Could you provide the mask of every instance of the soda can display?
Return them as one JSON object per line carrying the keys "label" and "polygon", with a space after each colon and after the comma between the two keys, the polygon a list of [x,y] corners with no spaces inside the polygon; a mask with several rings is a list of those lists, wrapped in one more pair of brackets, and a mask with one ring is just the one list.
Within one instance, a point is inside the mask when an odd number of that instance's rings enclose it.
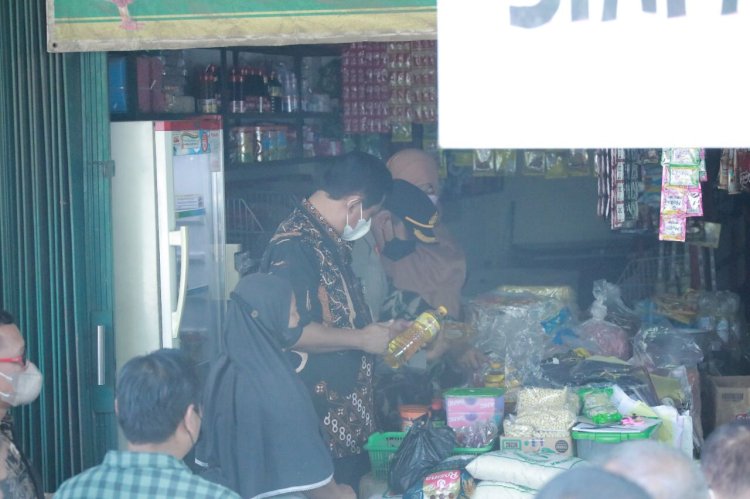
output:
{"label": "soda can display", "polygon": [[251,127],[235,127],[230,130],[230,159],[235,162],[242,163],[250,163],[254,161],[253,128]]}

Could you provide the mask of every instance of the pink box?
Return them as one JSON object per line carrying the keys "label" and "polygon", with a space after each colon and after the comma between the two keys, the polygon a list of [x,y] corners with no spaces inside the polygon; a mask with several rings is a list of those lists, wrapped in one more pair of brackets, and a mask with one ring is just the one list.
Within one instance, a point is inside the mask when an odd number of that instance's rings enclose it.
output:
{"label": "pink box", "polygon": [[504,390],[495,388],[459,388],[449,390],[444,393],[447,423],[449,427],[457,428],[471,425],[477,422],[493,421],[499,427],[504,414]]}

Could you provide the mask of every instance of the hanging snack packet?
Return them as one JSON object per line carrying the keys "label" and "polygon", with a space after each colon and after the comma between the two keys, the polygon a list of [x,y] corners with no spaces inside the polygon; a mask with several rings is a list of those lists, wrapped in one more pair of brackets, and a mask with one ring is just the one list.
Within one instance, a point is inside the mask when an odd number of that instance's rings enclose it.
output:
{"label": "hanging snack packet", "polygon": [[591,164],[589,151],[585,149],[570,149],[569,152],[570,157],[569,164],[569,174],[572,176],[585,176],[591,174]]}
{"label": "hanging snack packet", "polygon": [[683,187],[664,186],[662,189],[661,198],[661,206],[660,213],[665,214],[683,214],[687,213],[687,189]]}
{"label": "hanging snack packet", "polygon": [[567,150],[547,150],[545,154],[546,178],[563,178],[568,176],[569,155]]}
{"label": "hanging snack packet", "polygon": [[691,186],[695,187],[700,185],[700,178],[698,166],[679,166],[671,165],[667,168],[669,173],[667,183],[672,186]]}
{"label": "hanging snack packet", "polygon": [[718,183],[718,189],[728,190],[728,177],[731,166],[734,161],[735,155],[735,149],[723,149],[721,155],[719,172]]}
{"label": "hanging snack packet", "polygon": [[700,149],[700,159],[699,170],[700,182],[707,182],[708,180],[707,171],[705,161],[705,149]]}
{"label": "hanging snack packet", "polygon": [[686,216],[691,217],[698,217],[703,215],[702,193],[700,187],[687,187],[686,206]]}
{"label": "hanging snack packet", "polygon": [[661,215],[660,219],[659,236],[659,240],[684,242],[686,233],[686,219],[684,215]]}
{"label": "hanging snack packet", "polygon": [[697,166],[700,164],[701,154],[701,148],[673,148],[669,150],[669,165],[674,165]]}
{"label": "hanging snack packet", "polygon": [[750,149],[738,149],[736,152],[740,187],[746,192],[750,192]]}
{"label": "hanging snack packet", "polygon": [[502,150],[495,150],[495,156],[496,168],[499,172],[509,174],[516,174],[516,151],[512,149],[504,149]]}
{"label": "hanging snack packet", "polygon": [[495,171],[495,155],[493,150],[489,149],[475,149],[473,156],[473,169],[474,175],[480,176],[485,175],[492,175]]}
{"label": "hanging snack packet", "polygon": [[528,175],[543,175],[545,172],[545,159],[544,152],[539,150],[534,151],[532,150],[528,150],[524,152],[525,163],[524,164],[524,173]]}

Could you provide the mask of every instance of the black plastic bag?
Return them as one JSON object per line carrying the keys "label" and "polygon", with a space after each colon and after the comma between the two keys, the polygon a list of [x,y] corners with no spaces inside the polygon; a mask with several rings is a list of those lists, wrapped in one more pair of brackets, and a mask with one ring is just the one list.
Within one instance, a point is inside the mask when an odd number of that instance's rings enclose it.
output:
{"label": "black plastic bag", "polygon": [[433,467],[449,456],[455,446],[455,437],[453,429],[447,426],[436,426],[426,415],[416,420],[406,435],[389,465],[388,484],[391,492],[401,494],[415,484],[423,479]]}

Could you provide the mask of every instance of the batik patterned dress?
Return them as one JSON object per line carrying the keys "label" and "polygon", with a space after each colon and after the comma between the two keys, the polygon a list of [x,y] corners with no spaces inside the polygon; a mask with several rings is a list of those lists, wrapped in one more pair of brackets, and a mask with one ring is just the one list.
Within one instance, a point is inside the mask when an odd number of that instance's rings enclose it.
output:
{"label": "batik patterned dress", "polygon": [[[352,334],[362,334],[356,331],[373,321],[365,300],[362,285],[351,270],[351,247],[306,199],[280,224],[264,255],[260,270],[287,278],[294,288],[302,323],[317,322],[329,327],[352,328]],[[372,378],[373,360],[371,355],[359,350],[347,350],[337,352],[309,354],[300,375],[310,391],[324,430],[325,437],[333,456],[337,458],[360,454],[368,437],[374,430]],[[286,338],[286,348],[290,347],[300,338]]]}

